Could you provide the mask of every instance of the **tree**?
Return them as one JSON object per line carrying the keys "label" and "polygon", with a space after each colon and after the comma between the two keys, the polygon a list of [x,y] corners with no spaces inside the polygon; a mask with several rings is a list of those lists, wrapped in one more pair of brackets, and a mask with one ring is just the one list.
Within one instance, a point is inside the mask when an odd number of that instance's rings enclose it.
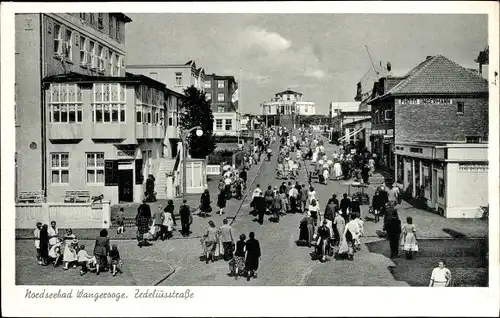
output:
{"label": "tree", "polygon": [[186,138],[189,145],[189,152],[192,158],[204,158],[213,152],[216,147],[215,139],[213,135],[213,125],[214,119],[211,107],[210,102],[206,100],[206,95],[192,85],[184,90],[184,94],[186,97],[183,102],[184,112],[180,115],[181,120],[180,125],[183,130],[188,130],[193,127],[197,126],[201,126],[204,134],[200,137],[196,136],[196,131],[194,131]]}

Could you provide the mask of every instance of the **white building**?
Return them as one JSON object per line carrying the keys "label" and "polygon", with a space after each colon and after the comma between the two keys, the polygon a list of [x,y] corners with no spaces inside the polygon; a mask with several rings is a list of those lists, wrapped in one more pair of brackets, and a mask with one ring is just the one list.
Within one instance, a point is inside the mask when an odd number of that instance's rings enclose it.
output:
{"label": "white building", "polygon": [[269,101],[261,102],[261,115],[290,115],[293,113],[306,116],[315,115],[315,103],[311,101],[304,101],[301,93],[290,90],[288,90],[278,93],[276,93],[274,98]]}

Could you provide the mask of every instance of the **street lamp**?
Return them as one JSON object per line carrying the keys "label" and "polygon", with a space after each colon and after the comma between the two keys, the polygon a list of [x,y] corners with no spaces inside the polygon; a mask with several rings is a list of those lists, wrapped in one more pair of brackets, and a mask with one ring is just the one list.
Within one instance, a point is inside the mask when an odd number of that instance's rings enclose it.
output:
{"label": "street lamp", "polygon": [[201,127],[202,126],[196,126],[182,132],[181,133],[181,139],[183,146],[183,191],[182,195],[183,201],[185,198],[187,186],[186,175],[187,164],[186,166],[187,152],[188,145],[187,144],[186,138],[192,131],[196,130],[196,136],[200,137],[203,135],[203,131]]}

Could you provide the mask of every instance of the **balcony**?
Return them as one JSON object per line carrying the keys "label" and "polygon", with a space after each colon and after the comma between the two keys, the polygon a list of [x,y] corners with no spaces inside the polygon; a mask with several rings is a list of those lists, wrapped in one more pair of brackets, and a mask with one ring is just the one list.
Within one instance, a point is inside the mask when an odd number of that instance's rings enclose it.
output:
{"label": "balcony", "polygon": [[163,140],[165,137],[165,127],[163,126],[158,125],[154,125],[153,128],[153,138],[155,139],[159,139]]}
{"label": "balcony", "polygon": [[167,129],[167,137],[170,139],[179,139],[180,137],[180,131],[179,127],[173,126],[168,126]]}
{"label": "balcony", "polygon": [[80,140],[84,138],[83,134],[82,123],[49,123],[47,128],[48,140]]}
{"label": "balcony", "polygon": [[152,125],[148,124],[138,123],[136,125],[136,139],[153,139],[153,129]]}
{"label": "balcony", "polygon": [[127,127],[127,123],[94,123],[92,127],[92,139],[127,139],[127,133],[128,135]]}

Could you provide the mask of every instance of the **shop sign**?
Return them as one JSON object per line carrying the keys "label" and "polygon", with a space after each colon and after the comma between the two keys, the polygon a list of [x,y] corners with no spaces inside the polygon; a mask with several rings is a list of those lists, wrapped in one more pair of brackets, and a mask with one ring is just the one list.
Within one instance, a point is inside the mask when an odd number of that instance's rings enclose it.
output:
{"label": "shop sign", "polygon": [[459,170],[464,171],[488,171],[488,165],[478,164],[459,164]]}
{"label": "shop sign", "polygon": [[398,103],[402,105],[412,105],[431,104],[438,104],[442,105],[447,104],[452,104],[452,99],[448,98],[407,98],[403,99],[398,99]]}
{"label": "shop sign", "polygon": [[136,153],[136,151],[134,150],[117,150],[117,157],[130,157],[134,158]]}

